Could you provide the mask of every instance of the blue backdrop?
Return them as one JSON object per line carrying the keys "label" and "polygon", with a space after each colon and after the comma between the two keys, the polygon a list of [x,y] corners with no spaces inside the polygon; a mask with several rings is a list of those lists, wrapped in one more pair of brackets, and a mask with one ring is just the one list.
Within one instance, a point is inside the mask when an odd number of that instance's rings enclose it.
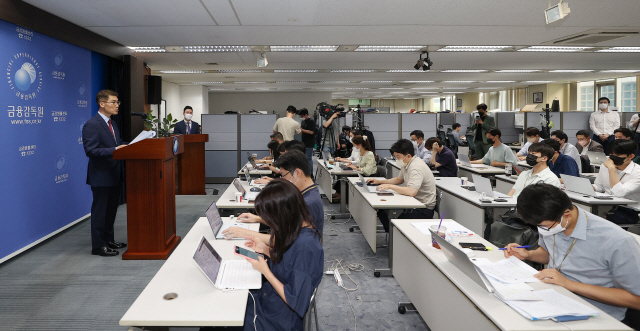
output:
{"label": "blue backdrop", "polygon": [[2,185],[0,191],[0,261],[15,252],[89,214],[92,199],[90,187],[86,185],[86,170],[88,160],[84,153],[81,138],[81,127],[91,116],[91,109],[95,103],[92,96],[91,51],[34,32],[0,20],[0,63],[6,70],[6,75],[0,83],[0,130],[3,139],[0,145]]}

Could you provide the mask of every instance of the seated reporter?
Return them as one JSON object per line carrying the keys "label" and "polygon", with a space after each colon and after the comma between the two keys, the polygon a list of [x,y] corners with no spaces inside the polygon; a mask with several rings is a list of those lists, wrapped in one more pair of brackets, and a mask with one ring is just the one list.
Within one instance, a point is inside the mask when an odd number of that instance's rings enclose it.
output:
{"label": "seated reporter", "polygon": [[516,154],[519,160],[526,160],[526,156],[528,155],[528,150],[530,146],[534,143],[542,142],[539,133],[540,135],[540,131],[538,128],[534,127],[529,127],[524,131],[527,141],[517,154]]}
{"label": "seated reporter", "polygon": [[564,132],[560,130],[555,131],[551,132],[551,138],[559,142],[560,144],[560,148],[559,152],[565,155],[572,157],[575,161],[578,166],[579,172],[582,172],[582,164],[578,150],[574,145],[568,142],[568,136]]}
{"label": "seated reporter", "polygon": [[548,161],[553,155],[553,149],[548,145],[544,143],[533,143],[528,148],[528,152],[526,157],[526,161],[528,165],[532,166],[532,169],[521,172],[513,187],[507,195],[517,198],[525,187],[537,183],[544,183],[559,187],[561,186],[560,181],[556,175],[552,172],[548,166]]}
{"label": "seated reporter", "polygon": [[[302,152],[306,154],[306,148],[301,141],[293,140],[289,140],[291,141],[286,141],[278,145],[277,149],[278,153],[278,158],[285,153],[290,150],[297,150]],[[256,184],[266,184],[274,179],[274,177],[269,177],[265,176],[255,181]],[[280,170],[272,164],[267,167],[275,174],[280,174]]]}
{"label": "seated reporter", "polygon": [[576,177],[580,177],[580,172],[578,166],[576,162],[571,156],[565,155],[560,152],[560,143],[554,139],[548,139],[543,141],[543,143],[551,147],[554,152],[553,157],[549,161],[549,167],[552,172],[559,178],[561,183],[564,183],[560,177],[561,174],[564,174]]}
{"label": "seated reporter", "polygon": [[[377,166],[373,152],[371,151],[371,147],[365,136],[359,136],[353,139],[352,138],[353,149],[359,151],[359,155],[360,159],[358,160],[357,165],[352,164],[348,165],[348,167],[357,171],[361,171],[363,176],[367,177],[375,175],[377,172]],[[339,201],[342,193],[340,187],[340,182],[338,181],[332,186],[336,191],[336,193],[332,195],[332,201],[337,202]]]}
{"label": "seated reporter", "polygon": [[539,246],[536,250],[519,249],[517,243],[512,243],[506,246],[505,257],[514,256],[522,260],[526,260],[549,265],[543,270],[534,276],[543,282],[561,286],[574,293],[618,320],[624,320],[627,308],[640,309],[640,246],[633,236],[618,226],[608,221],[575,206],[564,192],[555,186],[544,184],[535,184],[525,188],[517,199],[517,210],[525,222],[538,226]]}
{"label": "seated reporter", "polygon": [[[631,140],[626,140],[618,139],[609,143],[609,159],[602,164],[594,182],[594,187],[597,192],[605,192],[617,197],[633,200],[635,203],[627,206],[640,209],[640,166],[632,161],[635,157],[636,144]],[[621,225],[628,222],[620,222]],[[610,218],[611,221],[617,221]]]}
{"label": "seated reporter", "polygon": [[[392,145],[390,149],[398,165],[401,169],[398,177],[384,180],[370,179],[367,182],[378,185],[377,190],[382,190],[389,189],[401,194],[413,197],[425,205],[424,208],[414,209],[403,212],[399,217],[402,219],[431,219],[433,216],[433,210],[436,204],[436,190],[435,179],[429,167],[420,159],[414,155],[414,146],[410,140],[402,139]],[[389,217],[385,210],[378,210],[378,216],[384,227],[385,231],[389,232]],[[407,186],[398,186],[403,183]]]}
{"label": "seated reporter", "polygon": [[433,153],[430,162],[439,172],[439,177],[457,177],[458,168],[456,158],[453,152],[447,147],[443,145],[439,138],[431,137],[425,143],[426,148]]}
{"label": "seated reporter", "polygon": [[[254,299],[248,297],[243,330],[303,330],[303,318],[308,308],[314,289],[319,285],[322,278],[324,265],[324,254],[321,242],[321,235],[308,211],[302,195],[292,183],[284,179],[277,179],[266,186],[256,199],[255,208],[258,216],[272,229],[267,241],[254,237],[247,237],[246,246],[269,258],[259,257],[258,261],[247,259],[255,269],[261,272],[265,280],[261,289],[251,291]],[[304,164],[308,167],[307,159],[304,155]]]}
{"label": "seated reporter", "polygon": [[487,143],[491,146],[482,159],[471,161],[472,164],[483,164],[499,167],[503,167],[508,164],[515,166],[517,165],[518,160],[515,154],[511,150],[511,149],[500,141],[501,135],[501,131],[496,128],[491,128],[486,134]]}
{"label": "seated reporter", "polygon": [[[351,150],[351,154],[348,158],[344,158],[336,157],[335,160],[339,162],[344,162],[358,165],[357,164],[360,158],[360,152],[354,145]],[[352,140],[357,137],[360,136],[364,138],[362,139],[367,139],[365,135],[364,137],[361,131],[357,129],[352,129],[354,130],[351,130],[349,134],[350,134],[349,140],[352,144],[353,146]]]}

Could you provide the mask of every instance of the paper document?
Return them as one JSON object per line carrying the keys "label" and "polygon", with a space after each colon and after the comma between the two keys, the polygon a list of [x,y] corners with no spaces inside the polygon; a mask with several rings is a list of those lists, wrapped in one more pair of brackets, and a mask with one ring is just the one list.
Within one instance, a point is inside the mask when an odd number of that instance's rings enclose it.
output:
{"label": "paper document", "polygon": [[134,140],[129,143],[129,145],[131,145],[145,139],[151,138],[155,137],[155,131],[142,131]]}
{"label": "paper document", "polygon": [[496,279],[504,283],[511,284],[529,282],[536,282],[540,281],[532,276],[539,272],[515,257],[511,257],[491,264],[484,264],[477,266],[482,270],[485,275]]}
{"label": "paper document", "polygon": [[[451,231],[453,237],[463,237],[475,235],[472,231],[457,223],[449,222],[443,222],[442,225],[446,227],[447,231]],[[429,227],[433,225],[438,226],[440,222],[438,221],[430,221],[428,222],[415,222],[411,224],[423,234],[429,236],[430,236]]]}
{"label": "paper document", "polygon": [[508,284],[501,282],[493,277],[489,277],[482,272],[480,266],[493,264],[494,263],[485,258],[471,258],[472,263],[474,263],[477,271],[489,289],[489,291],[495,293],[498,297],[504,301],[507,300],[530,300],[537,301],[541,300],[534,292],[533,288],[525,283]]}
{"label": "paper document", "polygon": [[549,319],[553,317],[570,315],[571,316],[597,316],[600,312],[575,300],[565,296],[552,289],[533,291],[542,301],[519,301],[515,300],[509,301],[503,301],[508,305],[525,317],[532,320]]}

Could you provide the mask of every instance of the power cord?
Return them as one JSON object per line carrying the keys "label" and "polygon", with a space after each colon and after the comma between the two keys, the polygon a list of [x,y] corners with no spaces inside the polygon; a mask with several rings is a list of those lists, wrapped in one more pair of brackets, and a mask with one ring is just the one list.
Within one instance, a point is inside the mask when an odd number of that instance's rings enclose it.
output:
{"label": "power cord", "polygon": [[571,331],[573,331],[573,329],[564,323],[562,322],[556,322],[564,326]]}

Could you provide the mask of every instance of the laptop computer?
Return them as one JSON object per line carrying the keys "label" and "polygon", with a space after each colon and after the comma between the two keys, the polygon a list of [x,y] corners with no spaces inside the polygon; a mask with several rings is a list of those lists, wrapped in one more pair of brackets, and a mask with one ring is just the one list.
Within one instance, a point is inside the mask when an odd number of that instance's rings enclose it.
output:
{"label": "laptop computer", "polygon": [[577,193],[592,197],[603,199],[610,199],[614,196],[604,193],[596,192],[588,178],[577,177],[564,174],[561,174],[561,177],[566,188],[566,190]]}
{"label": "laptop computer", "polygon": [[478,168],[482,167],[486,167],[486,165],[482,164],[471,164],[469,157],[466,155],[461,153],[457,155],[461,165],[469,167]]}
{"label": "laptop computer", "polygon": [[245,179],[250,186],[264,186],[264,184],[259,184],[255,183],[255,180],[257,179],[253,179],[251,178],[249,169],[246,167],[245,166],[244,171]]}
{"label": "laptop computer", "polygon": [[607,156],[603,152],[599,152],[587,151],[586,154],[588,156],[589,160],[592,165],[600,165],[606,161],[607,160]]}
{"label": "laptop computer", "polygon": [[[205,213],[211,228],[216,239],[225,239],[225,237],[222,232],[232,226],[240,227],[245,229],[249,229],[249,224],[243,223],[227,222],[223,222],[218,210],[217,205],[213,201]],[[242,238],[230,238],[233,239],[244,239]]]}
{"label": "laptop computer", "polygon": [[476,188],[476,192],[480,194],[485,193],[488,197],[497,198],[512,198],[507,195],[493,190],[490,179],[474,174],[472,174],[473,182]]}
{"label": "laptop computer", "polygon": [[243,186],[238,178],[233,179],[233,185],[236,187],[237,191],[242,193],[243,198],[247,200],[255,200],[258,195],[261,191],[251,191],[247,192]]}
{"label": "laptop computer", "polygon": [[368,184],[365,179],[361,174],[357,174],[360,180],[360,182],[356,183],[358,186],[362,187],[366,187],[370,193],[394,193],[394,191],[388,190],[377,191],[377,184]]}
{"label": "laptop computer", "polygon": [[202,238],[194,254],[193,259],[198,267],[215,287],[219,289],[259,289],[262,285],[262,276],[260,272],[254,269],[248,261],[244,260],[223,260],[205,237]]}

